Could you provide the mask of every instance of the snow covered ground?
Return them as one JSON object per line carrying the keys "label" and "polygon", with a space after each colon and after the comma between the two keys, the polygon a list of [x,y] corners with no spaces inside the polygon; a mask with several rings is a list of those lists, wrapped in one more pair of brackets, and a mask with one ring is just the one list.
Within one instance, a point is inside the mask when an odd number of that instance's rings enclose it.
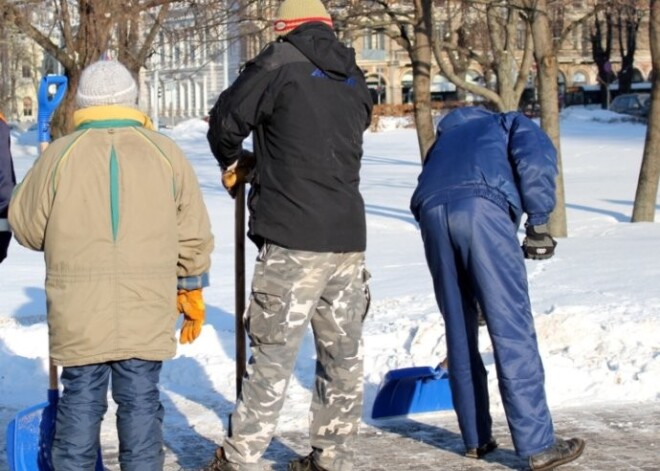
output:
{"label": "snow covered ground", "polygon": [[[569,237],[560,240],[554,259],[527,262],[531,298],[547,379],[548,399],[552,410],[581,404],[658,401],[660,392],[660,201],[655,223],[629,224],[647,127],[642,124],[622,121],[610,112],[571,107],[562,113],[561,132]],[[361,187],[367,207],[368,233],[367,263],[372,275],[372,307],[365,325],[365,422],[369,422],[372,403],[380,381],[389,369],[413,366],[434,366],[446,355],[443,323],[435,302],[419,231],[407,207],[420,169],[415,131],[381,124],[382,132],[366,134]],[[223,434],[234,400],[234,363],[235,353],[233,265],[234,204],[219,183],[219,170],[208,150],[205,137],[206,122],[188,121],[167,132],[183,147],[195,167],[205,195],[216,238],[210,288],[206,289],[207,323],[200,338],[192,345],[180,346],[176,358],[165,363],[161,380],[162,398],[166,408],[166,435],[175,438],[178,430],[193,428],[201,440],[213,441]],[[14,240],[7,260],[0,267],[0,450],[4,449],[6,424],[19,409],[45,401],[47,385],[47,343],[43,256],[20,247]],[[278,428],[282,431],[305,430],[314,372],[314,349],[310,332],[303,343]],[[33,138],[16,136],[13,152],[18,179],[26,173],[38,153]],[[494,410],[500,407],[490,341],[483,329],[480,346],[488,369]],[[248,242],[246,262],[248,287],[256,251]]]}

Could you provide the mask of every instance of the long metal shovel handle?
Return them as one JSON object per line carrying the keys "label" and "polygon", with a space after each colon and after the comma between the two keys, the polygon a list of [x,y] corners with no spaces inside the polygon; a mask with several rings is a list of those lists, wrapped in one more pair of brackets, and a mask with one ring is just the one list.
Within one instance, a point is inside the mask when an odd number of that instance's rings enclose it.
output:
{"label": "long metal shovel handle", "polygon": [[236,351],[236,397],[239,398],[242,390],[242,379],[245,373],[246,363],[246,347],[243,316],[245,309],[245,184],[242,183],[238,186],[235,198],[235,329]]}

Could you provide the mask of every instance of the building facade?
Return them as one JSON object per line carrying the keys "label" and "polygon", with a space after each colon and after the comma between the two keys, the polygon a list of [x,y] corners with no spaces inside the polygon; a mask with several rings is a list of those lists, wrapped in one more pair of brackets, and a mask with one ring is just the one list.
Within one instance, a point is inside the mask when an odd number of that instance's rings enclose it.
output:
{"label": "building facade", "polygon": [[[153,44],[153,52],[140,75],[140,108],[164,125],[172,125],[186,119],[206,116],[222,91],[229,86],[238,75],[241,66],[257,54],[270,41],[275,39],[270,20],[278,1],[269,0],[251,4],[250,9],[239,13],[223,10],[223,2],[200,1],[198,10],[189,7],[172,10]],[[339,38],[355,49],[358,63],[364,71],[375,104],[399,104],[412,102],[412,69],[408,54],[383,31],[366,28],[349,36],[339,29]],[[5,71],[3,80],[11,82],[11,99],[4,100],[3,111],[12,120],[35,121],[37,107],[36,94],[40,78],[45,73],[61,73],[61,67],[43,53],[38,46],[22,37],[20,42],[22,53],[11,52],[18,62],[11,66],[10,78]],[[576,86],[598,87],[597,70],[592,57],[589,21],[573,25],[561,45],[558,56],[560,94]],[[649,82],[652,69],[648,36],[648,18],[644,18],[638,31],[634,65],[634,82]],[[434,100],[455,99],[457,90],[455,85],[445,78],[435,63],[432,67],[431,93]],[[584,15],[587,2],[573,1],[561,23],[564,27]],[[486,75],[478,63],[474,62],[467,67],[465,80],[484,85]],[[201,6],[205,6],[209,11],[224,12],[224,19],[199,22]],[[435,26],[440,35],[448,29],[447,10],[438,11]],[[622,67],[616,37],[611,57],[612,70],[616,72]],[[521,57],[524,32],[523,27],[518,33],[520,45],[515,53]],[[528,81],[530,93],[535,91],[533,72]],[[464,99],[478,99],[468,94]],[[563,31],[555,31],[557,38]]]}

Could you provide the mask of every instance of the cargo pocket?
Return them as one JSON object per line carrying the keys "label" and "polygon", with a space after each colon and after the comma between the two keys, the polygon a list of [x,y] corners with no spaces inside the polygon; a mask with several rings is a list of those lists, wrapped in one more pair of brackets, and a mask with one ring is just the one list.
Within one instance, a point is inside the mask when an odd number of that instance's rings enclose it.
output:
{"label": "cargo pocket", "polygon": [[252,291],[249,306],[246,312],[245,321],[246,328],[251,341],[256,345],[271,344],[284,344],[286,340],[287,318],[290,290],[279,281],[276,276],[267,276],[263,260],[259,260],[255,269],[255,276],[252,283]]}

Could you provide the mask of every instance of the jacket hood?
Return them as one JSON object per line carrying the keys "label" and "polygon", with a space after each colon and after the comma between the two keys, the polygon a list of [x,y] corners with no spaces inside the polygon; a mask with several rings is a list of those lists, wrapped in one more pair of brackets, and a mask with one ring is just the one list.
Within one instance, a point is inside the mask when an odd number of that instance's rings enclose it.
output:
{"label": "jacket hood", "polygon": [[443,132],[472,120],[496,115],[494,113],[484,108],[471,106],[467,107],[459,108],[450,112],[441,119],[437,125],[436,134],[438,136]]}
{"label": "jacket hood", "polygon": [[337,80],[344,80],[354,73],[355,54],[354,50],[342,44],[337,38],[333,30],[325,24],[317,22],[303,24],[285,36],[283,40],[290,43],[328,76]]}

